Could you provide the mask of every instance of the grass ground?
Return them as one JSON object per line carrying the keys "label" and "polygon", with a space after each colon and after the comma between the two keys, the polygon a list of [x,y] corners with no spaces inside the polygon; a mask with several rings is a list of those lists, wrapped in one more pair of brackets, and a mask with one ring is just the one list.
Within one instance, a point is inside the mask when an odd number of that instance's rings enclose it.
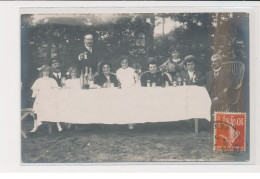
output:
{"label": "grass ground", "polygon": [[[118,162],[163,162],[186,161],[219,161],[223,162],[246,161],[249,159],[249,152],[233,152],[213,151],[213,135],[208,128],[209,126],[207,120],[199,120],[200,126],[200,131],[197,136],[194,132],[193,121],[187,121],[160,123],[154,123],[136,124],[133,130],[128,129],[128,125],[105,125],[99,124],[77,125],[77,130],[74,129],[75,125],[70,129],[65,130],[61,132],[57,132],[56,126],[53,124],[53,132],[49,135],[47,125],[43,125],[35,134],[30,134],[27,139],[22,138],[22,163],[95,163]],[[33,120],[27,117],[22,123],[22,127],[25,132],[29,132],[33,125]]]}

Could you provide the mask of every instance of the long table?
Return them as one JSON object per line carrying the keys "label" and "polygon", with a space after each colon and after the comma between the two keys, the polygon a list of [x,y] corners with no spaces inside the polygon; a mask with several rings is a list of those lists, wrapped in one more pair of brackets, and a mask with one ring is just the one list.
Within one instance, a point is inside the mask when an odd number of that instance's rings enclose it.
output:
{"label": "long table", "polygon": [[88,124],[92,123],[113,124],[126,124],[135,123],[158,122],[166,122],[183,120],[195,118],[203,118],[210,121],[210,113],[211,101],[205,87],[193,86],[182,86],[178,87],[171,87],[163,88],[159,87],[153,88],[143,88],[119,89],[115,88],[103,89],[78,90],[60,89],[56,89],[46,92],[39,92],[34,109],[37,113],[37,118],[39,121],[62,122],[76,124]]}

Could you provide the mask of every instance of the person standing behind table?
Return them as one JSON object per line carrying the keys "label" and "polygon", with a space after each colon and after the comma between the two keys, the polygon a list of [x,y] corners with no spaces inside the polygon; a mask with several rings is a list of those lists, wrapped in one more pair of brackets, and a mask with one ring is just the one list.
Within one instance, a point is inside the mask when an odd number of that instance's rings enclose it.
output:
{"label": "person standing behind table", "polygon": [[211,58],[211,66],[212,70],[206,73],[205,77],[206,83],[206,88],[212,101],[211,113],[213,114],[215,110],[216,111],[220,111],[223,106],[228,103],[230,95],[232,94],[231,88],[232,86],[231,74],[230,73],[223,70],[222,65],[222,56],[219,54],[214,54]]}
{"label": "person standing behind table", "polygon": [[166,71],[171,75],[173,80],[176,80],[176,78],[181,76],[181,72],[184,68],[183,60],[180,57],[180,52],[179,48],[175,47],[176,46],[171,46],[169,50],[170,57],[169,57],[167,61],[166,61],[159,67],[161,71]]}
{"label": "person standing behind table", "polygon": [[97,65],[98,63],[95,51],[93,47],[93,41],[94,43],[93,35],[91,34],[85,34],[84,37],[84,42],[80,47],[75,50],[76,52],[75,57],[76,65],[80,73],[83,72],[84,74],[86,69],[85,68],[87,67],[92,69],[93,74],[97,72]]}
{"label": "person standing behind table", "polygon": [[202,73],[198,70],[196,68],[196,59],[193,55],[189,55],[185,57],[184,62],[184,66],[187,68],[181,72],[182,79],[186,81],[186,85],[199,85],[201,84],[200,81],[202,77]]}
{"label": "person standing behind table", "polygon": [[62,70],[61,62],[59,58],[55,58],[51,60],[50,63],[51,69],[50,78],[51,78],[55,79],[59,87],[61,87],[65,84],[61,84],[64,82],[62,81],[66,79],[66,75]]}
{"label": "person standing behind table", "polygon": [[99,68],[100,73],[96,76],[95,76],[94,80],[94,84],[95,84],[101,87],[105,88],[114,87],[112,86],[117,87],[118,85],[118,81],[116,77],[116,75],[112,74],[111,71],[111,66],[109,62],[101,62],[99,66],[100,66],[100,70]]}
{"label": "person standing behind table", "polygon": [[120,60],[121,68],[119,68],[116,72],[116,74],[117,78],[121,85],[121,88],[130,88],[136,86],[136,84],[138,81],[138,76],[133,68],[129,67],[130,60],[128,56],[122,56],[118,59]]}
{"label": "person standing behind table", "polygon": [[148,59],[149,63],[149,71],[141,75],[140,82],[141,80],[141,86],[143,87],[147,87],[147,85],[149,82],[151,87],[153,83],[156,86],[161,86],[167,81],[170,85],[170,81],[168,77],[164,73],[160,72],[158,72],[158,67],[157,60],[155,58],[151,57]]}
{"label": "person standing behind table", "polygon": [[[42,73],[42,77],[36,80],[32,86],[31,88],[33,92],[32,97],[35,98],[36,98],[33,105],[33,109],[36,114],[36,115],[41,112],[38,108],[39,104],[45,100],[43,95],[39,96],[38,97],[39,92],[50,92],[48,91],[54,88],[58,88],[58,85],[55,80],[49,77],[50,68],[48,65],[44,65],[41,67],[37,69]],[[36,132],[38,128],[42,123],[42,122],[37,120],[37,117],[34,121],[34,128],[29,132]],[[62,131],[62,126],[61,128],[60,123],[57,123],[57,125],[58,131]]]}

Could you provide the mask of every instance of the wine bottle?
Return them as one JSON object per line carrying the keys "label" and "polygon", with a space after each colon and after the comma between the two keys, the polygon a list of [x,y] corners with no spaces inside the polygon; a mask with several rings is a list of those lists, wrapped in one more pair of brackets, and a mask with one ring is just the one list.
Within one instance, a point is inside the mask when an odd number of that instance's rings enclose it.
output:
{"label": "wine bottle", "polygon": [[94,84],[94,79],[92,71],[92,68],[89,68],[88,80],[89,88],[93,88]]}
{"label": "wine bottle", "polygon": [[81,70],[80,79],[81,89],[84,89],[84,75],[83,70]]}

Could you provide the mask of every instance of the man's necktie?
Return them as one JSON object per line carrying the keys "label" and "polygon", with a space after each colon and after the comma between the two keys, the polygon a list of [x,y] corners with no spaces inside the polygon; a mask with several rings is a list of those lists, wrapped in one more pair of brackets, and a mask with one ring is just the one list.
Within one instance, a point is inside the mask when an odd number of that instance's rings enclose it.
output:
{"label": "man's necktie", "polygon": [[216,78],[217,77],[219,72],[214,72],[214,77]]}

